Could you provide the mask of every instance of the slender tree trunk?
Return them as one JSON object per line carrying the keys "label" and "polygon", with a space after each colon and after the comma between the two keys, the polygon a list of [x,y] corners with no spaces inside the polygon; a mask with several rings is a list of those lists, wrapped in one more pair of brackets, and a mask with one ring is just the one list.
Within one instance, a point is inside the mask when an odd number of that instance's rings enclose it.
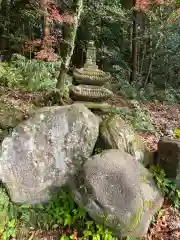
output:
{"label": "slender tree trunk", "polygon": [[141,39],[143,39],[144,41],[143,40],[141,44],[140,59],[141,57],[140,66],[139,73],[140,73],[142,77],[144,73],[144,68],[146,57],[145,59],[147,51],[147,46],[146,39],[145,41],[143,37],[144,35],[148,30],[148,20],[145,14],[143,17],[142,23],[143,21],[142,25],[143,23],[141,35]]}
{"label": "slender tree trunk", "polygon": [[154,52],[152,53],[151,54],[151,58],[149,64],[146,78],[144,82],[144,86],[145,88],[149,80],[149,76],[150,77],[153,64],[153,62],[156,56],[156,51],[159,47],[162,41],[163,37],[161,36],[160,36],[155,48]]}
{"label": "slender tree trunk", "polygon": [[[132,51],[131,68],[131,73],[129,82],[131,83],[135,81],[136,80],[137,64],[137,11],[135,10],[133,10],[133,23],[132,40]],[[136,2],[136,0],[133,0],[133,6],[135,6]]]}
{"label": "slender tree trunk", "polygon": [[[8,33],[8,28],[1,28],[0,31],[0,51],[4,51],[5,49],[5,52],[8,48],[8,41],[7,37]],[[0,3],[0,8],[1,12],[0,14],[5,17],[8,17],[9,19],[9,14],[11,6],[11,0],[1,0]]]}
{"label": "slender tree trunk", "polygon": [[67,29],[67,35],[65,40],[67,44],[66,52],[65,52],[61,66],[60,71],[57,82],[56,88],[57,88],[63,91],[63,90],[65,86],[65,79],[67,72],[68,71],[72,55],[73,55],[74,48],[76,36],[78,28],[78,26],[82,11],[83,11],[83,0],[74,0],[75,9],[74,20],[73,24]]}
{"label": "slender tree trunk", "polygon": [[150,66],[148,79],[147,83],[150,83],[152,80],[152,65],[151,60],[153,56],[152,49],[152,35],[150,35],[148,41],[148,46],[147,50],[148,48],[148,53],[147,53],[149,57],[150,61],[150,65],[149,63]]}
{"label": "slender tree trunk", "polygon": [[50,35],[50,29],[48,21],[47,12],[48,14],[47,10],[48,6],[48,0],[40,0],[40,6],[42,11],[43,25],[43,33],[42,48],[43,46]]}

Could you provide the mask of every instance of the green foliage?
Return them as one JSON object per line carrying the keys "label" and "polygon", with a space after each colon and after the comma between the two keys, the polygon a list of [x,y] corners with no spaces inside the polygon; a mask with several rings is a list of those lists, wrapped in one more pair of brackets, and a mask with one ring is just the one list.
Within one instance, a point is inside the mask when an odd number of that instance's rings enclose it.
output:
{"label": "green foliage", "polygon": [[8,196],[4,190],[0,188],[0,209],[2,209],[0,213],[0,219],[2,220],[2,224],[0,224],[0,235],[2,236],[2,240],[8,240],[12,237],[16,237],[18,231],[18,227],[26,226],[27,228],[32,227],[36,229],[37,227],[41,229],[49,230],[53,228],[68,228],[72,230],[70,232],[66,233],[60,238],[61,240],[66,239],[73,239],[75,229],[77,230],[81,240],[95,239],[99,239],[116,240],[116,238],[112,236],[112,233],[102,225],[96,224],[89,218],[82,208],[77,206],[74,201],[70,193],[64,189],[61,192],[54,194],[52,200],[47,203],[43,204],[29,205],[31,204],[16,205],[11,203]]}
{"label": "green foliage", "polygon": [[132,125],[135,130],[138,131],[146,131],[154,133],[155,131],[154,127],[152,124],[151,118],[149,114],[142,109],[137,101],[133,101],[132,103],[134,103],[134,107],[135,108],[131,109],[127,107],[115,108],[111,110],[111,114],[117,114],[119,115]]}
{"label": "green foliage", "polygon": [[[179,30],[180,26],[179,15],[176,16],[176,21],[168,21],[169,17],[174,16],[174,13],[171,7],[164,5],[154,7],[144,16],[139,16],[138,20],[137,43],[139,49],[137,63],[137,77],[136,82],[131,85],[128,83],[130,74],[131,62],[131,34],[130,28],[132,25],[132,9],[126,9],[121,5],[127,1],[118,0],[108,1],[104,0],[98,1],[85,1],[83,16],[78,33],[76,42],[79,49],[85,50],[85,40],[94,39],[98,48],[97,59],[103,69],[110,72],[113,76],[112,81],[119,84],[119,90],[129,98],[140,100],[156,100],[180,103],[180,90],[179,86],[180,76],[179,66],[180,56],[180,37]],[[9,45],[13,45],[13,48],[17,48],[17,45],[25,40],[40,38],[42,27],[40,12],[36,1],[32,0],[29,5],[25,4],[22,0],[7,2],[3,0],[2,14],[0,20],[0,28],[4,29],[3,36],[7,37],[9,41]],[[59,64],[41,62],[33,60],[29,61],[24,59],[18,59],[16,65],[14,61],[8,65],[0,65],[0,71],[2,68],[3,76],[1,82],[9,86],[20,86],[29,90],[38,90],[50,88],[54,88],[57,76],[57,71],[54,72],[54,66]],[[69,3],[57,1],[65,11]],[[59,25],[60,31],[62,30]]]}
{"label": "green foliage", "polygon": [[60,66],[60,62],[46,62],[34,60],[29,60],[24,57],[20,55],[14,54],[12,61],[9,64],[5,63],[0,63],[0,84],[3,85],[7,86],[11,88],[18,87],[31,91],[35,91],[39,90],[55,88],[56,83],[59,70]]}
{"label": "green foliage", "polygon": [[12,205],[8,196],[7,192],[2,188],[0,188],[0,233],[2,240],[7,240],[11,238],[9,237],[15,237],[16,233],[15,226],[16,228],[16,223],[15,219],[11,219],[12,215]]}
{"label": "green foliage", "polygon": [[86,228],[83,232],[83,234],[84,236],[79,239],[84,240],[89,240],[87,239],[97,240],[101,239],[108,240],[117,240],[117,238],[113,237],[111,232],[107,229],[104,229],[103,225],[97,224],[96,227],[92,221],[87,221],[86,224]]}
{"label": "green foliage", "polygon": [[174,134],[176,138],[180,139],[180,128],[177,128],[174,130]]}
{"label": "green foliage", "polygon": [[9,220],[6,225],[5,228],[5,229],[2,234],[2,240],[6,240],[16,237],[16,222],[14,218],[13,220]]}
{"label": "green foliage", "polygon": [[[140,13],[137,20],[138,27],[137,32],[137,44],[138,48],[137,65],[137,74],[136,81],[131,86],[128,82],[131,71],[131,41],[132,37],[130,31],[132,20],[132,9],[125,9],[122,5],[123,2],[119,0],[109,1],[102,0],[98,2],[85,2],[84,20],[82,22],[83,26],[80,27],[79,39],[83,39],[92,38],[96,40],[96,44],[98,48],[98,61],[100,60],[100,65],[105,71],[109,71],[113,77],[112,81],[118,83],[121,91],[128,97],[132,99],[143,100],[152,100],[167,101],[173,103],[180,103],[180,93],[179,82],[180,76],[179,65],[180,51],[179,40],[180,36],[179,32],[180,26],[179,16],[177,16],[176,21],[168,21],[169,18],[174,10],[173,6],[164,5],[154,6],[146,14],[146,16]],[[89,29],[89,36],[87,33],[87,29]],[[90,16],[89,12],[94,12]]]}
{"label": "green foliage", "polygon": [[[85,228],[82,233],[83,236],[78,238],[80,240],[102,240],[100,239],[107,240],[117,240],[117,238],[113,237],[111,232],[107,229],[104,228],[103,225],[97,224],[98,225],[94,225],[94,222],[90,221],[86,221],[85,224]],[[73,234],[69,236],[65,235],[64,235],[59,239],[62,240],[68,240],[75,239],[74,236],[74,234]]]}
{"label": "green foliage", "polygon": [[94,151],[95,154],[98,154],[103,152],[105,150],[101,148],[96,148]]}
{"label": "green foliage", "polygon": [[40,30],[42,22],[40,12],[38,8],[38,6],[37,1],[32,0],[28,1],[30,3],[28,4],[27,5],[27,1],[19,0],[6,1],[2,0],[1,2],[0,15],[0,26],[1,36],[5,37],[4,38],[4,41],[6,41],[6,46],[8,46],[8,49],[21,51],[22,45],[23,42],[32,38],[33,36],[33,39],[40,36]]}
{"label": "green foliage", "polygon": [[178,88],[173,87],[170,85],[166,85],[165,87],[159,88],[154,84],[152,83],[147,84],[146,87],[142,87],[141,81],[139,82],[134,83],[130,84],[128,81],[117,79],[119,80],[115,80],[118,82],[117,92],[129,99],[135,99],[139,101],[158,101],[162,102],[177,103],[177,105],[180,101],[180,89]]}
{"label": "green foliage", "polygon": [[180,204],[180,189],[178,189],[176,188],[176,184],[171,180],[167,178],[165,173],[163,169],[158,166],[151,166],[150,170],[153,174],[158,187],[159,188],[161,189],[165,196],[166,196],[170,199],[171,199],[173,203],[176,208],[179,208]]}

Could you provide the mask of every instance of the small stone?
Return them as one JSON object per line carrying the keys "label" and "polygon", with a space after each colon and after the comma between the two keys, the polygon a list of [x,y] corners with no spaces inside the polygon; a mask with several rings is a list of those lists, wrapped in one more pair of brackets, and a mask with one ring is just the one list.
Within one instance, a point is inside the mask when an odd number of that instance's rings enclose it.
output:
{"label": "small stone", "polygon": [[166,137],[162,137],[164,138],[161,138],[158,144],[158,162],[160,166],[164,169],[166,174],[168,177],[176,180],[177,187],[180,188],[180,140],[178,139],[173,139]]}

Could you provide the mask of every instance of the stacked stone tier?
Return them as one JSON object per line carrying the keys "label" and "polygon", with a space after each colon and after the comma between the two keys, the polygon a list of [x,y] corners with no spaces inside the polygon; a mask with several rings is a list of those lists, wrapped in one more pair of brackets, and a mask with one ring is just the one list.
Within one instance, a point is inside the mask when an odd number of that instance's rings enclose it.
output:
{"label": "stacked stone tier", "polygon": [[83,68],[79,69],[75,69],[73,74],[75,79],[77,83],[81,84],[85,84],[90,85],[100,86],[104,85],[107,81],[109,81],[111,77],[110,73],[106,73],[101,70],[100,70],[96,68]]}
{"label": "stacked stone tier", "polygon": [[72,100],[77,101],[85,101],[98,102],[102,102],[110,98],[113,94],[111,91],[101,86],[87,85],[79,85],[77,86],[72,86],[70,90],[70,95],[72,99]]}

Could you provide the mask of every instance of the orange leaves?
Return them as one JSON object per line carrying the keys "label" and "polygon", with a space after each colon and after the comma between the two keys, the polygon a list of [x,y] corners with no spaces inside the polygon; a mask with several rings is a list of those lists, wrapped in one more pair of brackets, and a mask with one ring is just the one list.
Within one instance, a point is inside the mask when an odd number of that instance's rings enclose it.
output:
{"label": "orange leaves", "polygon": [[169,204],[165,198],[165,201],[163,207],[160,211],[160,216],[157,216],[156,221],[153,223],[151,225],[149,229],[148,234],[142,239],[145,240],[168,240],[172,239],[176,240],[180,239],[180,230],[179,226],[180,222],[180,215],[179,217],[180,212],[172,207],[170,201]]}
{"label": "orange leaves", "polygon": [[163,0],[137,0],[136,3],[136,4],[135,8],[139,10],[146,11],[149,9],[150,4],[164,4],[165,1]]}
{"label": "orange leaves", "polygon": [[60,23],[73,24],[74,20],[73,14],[67,11],[65,11],[62,15],[61,13],[57,6],[56,5],[51,3],[51,5],[50,3],[48,9],[49,15],[49,19],[55,21],[59,22]]}
{"label": "orange leaves", "polygon": [[149,0],[137,0],[136,3],[136,7],[135,5],[136,9],[140,10],[144,10],[148,9],[149,5]]}
{"label": "orange leaves", "polygon": [[39,60],[50,61],[48,62],[53,62],[57,61],[58,57],[58,56],[55,52],[53,48],[47,47],[46,46],[38,52],[36,54],[35,59]]}

